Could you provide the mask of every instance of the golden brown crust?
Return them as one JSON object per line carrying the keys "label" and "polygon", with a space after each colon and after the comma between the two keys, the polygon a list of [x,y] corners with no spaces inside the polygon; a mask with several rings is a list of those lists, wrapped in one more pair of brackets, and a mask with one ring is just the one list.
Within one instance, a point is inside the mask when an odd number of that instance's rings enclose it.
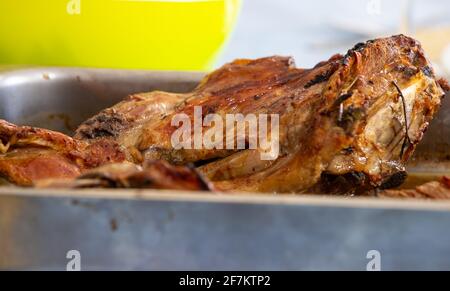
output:
{"label": "golden brown crust", "polygon": [[[356,188],[394,186],[392,177],[404,171],[404,164],[412,154],[428,125],[438,110],[444,92],[438,83],[419,43],[410,38],[401,35],[384,39],[380,39],[357,45],[338,61],[338,66],[328,80],[315,84],[307,90],[300,92],[300,100],[314,100],[313,102],[301,104],[294,110],[295,114],[283,114],[280,128],[297,128],[281,135],[281,143],[286,155],[281,157],[267,169],[231,180],[221,180],[215,183],[219,188],[229,190],[293,192],[303,191],[322,181],[320,179],[323,173],[340,176],[355,173],[363,174],[366,179],[360,179],[364,184],[355,185]],[[286,141],[292,141],[302,147],[290,147]],[[313,79],[322,80],[323,72]],[[207,172],[212,174],[211,165],[207,165]]]}
{"label": "golden brown crust", "polygon": [[28,148],[23,150],[15,150],[0,158],[0,176],[5,177],[12,183],[23,186],[32,186],[34,181],[41,179],[47,179],[51,178],[55,179],[72,178],[79,176],[81,173],[80,167],[70,159],[54,150],[47,150],[40,148]]}
{"label": "golden brown crust", "polygon": [[[185,94],[155,92],[133,95],[111,108],[106,109],[81,125],[73,139],[64,135],[44,130],[14,126],[0,121],[0,152],[0,161],[8,162],[10,150],[20,151],[33,146],[56,152],[62,165],[76,165],[80,172],[110,163],[125,161],[140,164],[150,160],[161,159],[179,165],[194,163],[201,165],[198,170],[213,181],[220,190],[272,192],[301,192],[316,186],[324,175],[344,176],[354,173],[364,176],[363,183],[354,187],[393,187],[400,179],[392,179],[404,171],[404,166],[438,109],[447,86],[444,81],[438,81],[419,43],[411,38],[401,35],[358,44],[344,56],[336,55],[310,69],[296,68],[291,58],[277,56],[253,60],[238,60],[226,65],[207,76],[193,92]],[[172,135],[177,128],[171,125],[175,114],[186,114],[193,124],[195,106],[201,106],[203,117],[213,112],[224,119],[226,114],[277,114],[280,119],[280,156],[274,161],[263,161],[255,150],[219,149],[174,149],[171,142]],[[155,167],[153,175],[162,174],[164,169]],[[12,171],[2,174],[14,182]],[[168,173],[166,181],[172,181]]]}
{"label": "golden brown crust", "polygon": [[[163,158],[176,163],[184,163],[202,161],[229,156],[236,152],[232,150],[173,150],[170,139],[176,128],[171,125],[172,118],[177,114],[186,114],[194,122],[194,107],[201,106],[203,117],[209,114],[217,114],[224,119],[227,114],[273,114],[283,115],[297,108],[316,102],[316,97],[320,92],[320,88],[313,88],[315,84],[326,81],[326,77],[331,75],[338,67],[339,62],[335,59],[326,62],[312,70],[299,69],[292,66],[292,61],[288,58],[272,57],[250,61],[238,61],[224,66],[206,78],[195,92],[173,112],[165,116],[161,121],[151,124],[144,129],[142,138],[138,146],[141,151],[146,151],[150,149],[149,158]],[[229,84],[225,86],[218,86],[215,82],[226,84],[223,80],[229,80]]]}
{"label": "golden brown crust", "polygon": [[149,161],[142,167],[130,163],[110,164],[88,171],[76,179],[66,179],[56,178],[36,181],[38,182],[34,185],[39,188],[124,188],[147,189],[165,189],[195,191],[210,191],[214,190],[213,185],[205,180],[202,175],[197,172],[195,168],[189,167],[174,166],[165,161]]}
{"label": "golden brown crust", "polygon": [[125,154],[116,142],[109,140],[99,139],[92,143],[77,140],[60,133],[43,129],[25,126],[17,126],[0,119],[0,139],[3,151],[0,154],[0,175],[8,179],[9,181],[18,185],[27,186],[32,185],[34,180],[53,178],[72,178],[76,177],[86,169],[97,167],[107,163],[118,162],[125,161]]}

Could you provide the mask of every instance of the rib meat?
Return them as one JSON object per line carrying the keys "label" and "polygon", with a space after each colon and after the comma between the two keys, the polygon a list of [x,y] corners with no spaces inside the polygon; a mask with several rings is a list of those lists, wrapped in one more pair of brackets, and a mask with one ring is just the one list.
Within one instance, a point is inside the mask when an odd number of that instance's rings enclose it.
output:
{"label": "rib meat", "polygon": [[[70,168],[65,176],[74,176],[96,166],[124,160],[137,164],[155,160],[164,160],[177,165],[196,164],[199,172],[212,181],[218,190],[261,192],[329,192],[330,180],[344,181],[346,191],[358,192],[373,187],[390,188],[402,182],[406,163],[439,107],[447,87],[444,81],[438,81],[419,43],[411,38],[401,35],[358,44],[344,56],[337,55],[311,69],[296,68],[291,58],[277,56],[254,60],[238,60],[226,65],[207,76],[193,92],[185,94],[158,92],[133,95],[115,106],[104,110],[81,125],[73,138],[41,130],[25,128],[11,130],[28,132],[28,138],[17,139],[15,133],[3,133],[13,125],[0,124],[0,138],[3,142],[3,153],[0,157],[0,173],[11,181],[24,186],[37,179],[21,164],[20,179],[10,167],[31,151],[31,156],[52,156],[58,158],[45,166],[50,170],[46,177],[52,176],[62,165]],[[215,113],[225,119],[225,114],[277,114],[280,120],[279,133],[280,156],[271,161],[261,159],[260,150],[248,149],[241,150],[213,149],[190,150],[173,148],[170,138],[177,128],[171,125],[176,114],[186,114],[193,122],[195,106],[201,106],[203,115]],[[94,155],[94,150],[106,145],[107,155]],[[43,135],[56,137],[43,139]],[[36,137],[39,142],[29,142]]]}

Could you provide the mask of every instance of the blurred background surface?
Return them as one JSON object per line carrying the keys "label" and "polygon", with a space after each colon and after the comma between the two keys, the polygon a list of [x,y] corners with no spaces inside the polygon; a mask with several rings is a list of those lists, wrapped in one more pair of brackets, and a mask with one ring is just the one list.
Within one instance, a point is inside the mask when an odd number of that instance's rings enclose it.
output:
{"label": "blurred background surface", "polygon": [[378,37],[401,33],[416,37],[423,43],[428,54],[435,64],[439,72],[450,74],[450,1],[446,0],[263,0],[49,0],[45,1],[27,0],[0,0],[0,64],[26,64],[172,70],[210,70],[236,58],[253,58],[277,54],[294,56],[299,66],[309,67],[339,52],[344,52],[358,42]]}
{"label": "blurred background surface", "polygon": [[279,0],[244,0],[237,26],[228,45],[216,65],[238,58],[248,57],[253,58],[276,54],[294,56],[298,66],[310,67],[338,52],[343,53],[359,42],[378,37],[401,33],[407,34],[418,38],[424,45],[427,53],[441,72],[450,73],[450,0],[317,0],[311,1]]}

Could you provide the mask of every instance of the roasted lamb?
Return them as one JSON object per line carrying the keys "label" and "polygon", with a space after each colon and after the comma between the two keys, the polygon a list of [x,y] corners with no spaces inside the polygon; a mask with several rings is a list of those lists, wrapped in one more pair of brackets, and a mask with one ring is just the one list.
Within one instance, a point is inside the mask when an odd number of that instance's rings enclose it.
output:
{"label": "roasted lamb", "polygon": [[[74,178],[103,165],[123,163],[124,172],[129,170],[128,163],[140,165],[162,160],[179,167],[194,165],[198,174],[212,182],[216,190],[276,193],[361,193],[370,189],[396,187],[405,179],[405,166],[434,116],[448,87],[444,80],[438,80],[419,43],[411,38],[400,35],[358,44],[345,55],[336,55],[310,69],[296,68],[292,58],[277,56],[253,60],[241,59],[228,64],[206,76],[193,92],[185,94],[158,92],[131,95],[122,102],[101,112],[81,125],[73,138],[47,130],[15,126],[4,121],[0,122],[0,175],[16,185],[30,186],[43,179]],[[203,116],[213,113],[225,118],[227,114],[275,115],[279,117],[279,155],[273,160],[261,159],[261,150],[248,147],[241,149],[220,148],[196,149],[174,148],[171,138],[177,129],[172,122],[175,116],[182,114],[194,120],[195,107],[201,107]],[[251,143],[247,135],[245,145]],[[107,173],[109,168],[100,168]]]}

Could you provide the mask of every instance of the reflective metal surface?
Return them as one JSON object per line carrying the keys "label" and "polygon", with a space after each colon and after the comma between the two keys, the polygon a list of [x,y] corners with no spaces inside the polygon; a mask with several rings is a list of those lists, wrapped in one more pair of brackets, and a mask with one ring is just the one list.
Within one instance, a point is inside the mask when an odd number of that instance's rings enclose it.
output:
{"label": "reflective metal surface", "polygon": [[[402,201],[350,198],[241,195],[237,196],[175,192],[119,190],[97,191],[92,190],[70,191],[38,190],[0,187],[0,269],[66,270],[68,250],[78,250],[81,254],[81,270],[125,269],[130,270],[330,270],[365,270],[369,261],[366,257],[368,250],[378,250],[381,254],[381,266],[383,270],[450,270],[450,202]],[[70,133],[81,121],[124,98],[127,94],[151,90],[188,91],[195,87],[202,73],[186,73],[100,70],[60,68],[36,68],[32,69],[10,69],[0,72],[0,117],[15,123],[45,127]],[[410,168],[412,172],[448,172],[450,99],[447,98],[438,119],[433,123]]]}
{"label": "reflective metal surface", "polygon": [[48,68],[36,68],[32,69],[10,69],[0,73],[0,118],[19,124],[27,124],[70,133],[70,127],[75,127],[87,118],[120,101],[129,94],[157,90],[184,92],[192,90],[203,75],[199,73],[158,72],[88,69]]}

